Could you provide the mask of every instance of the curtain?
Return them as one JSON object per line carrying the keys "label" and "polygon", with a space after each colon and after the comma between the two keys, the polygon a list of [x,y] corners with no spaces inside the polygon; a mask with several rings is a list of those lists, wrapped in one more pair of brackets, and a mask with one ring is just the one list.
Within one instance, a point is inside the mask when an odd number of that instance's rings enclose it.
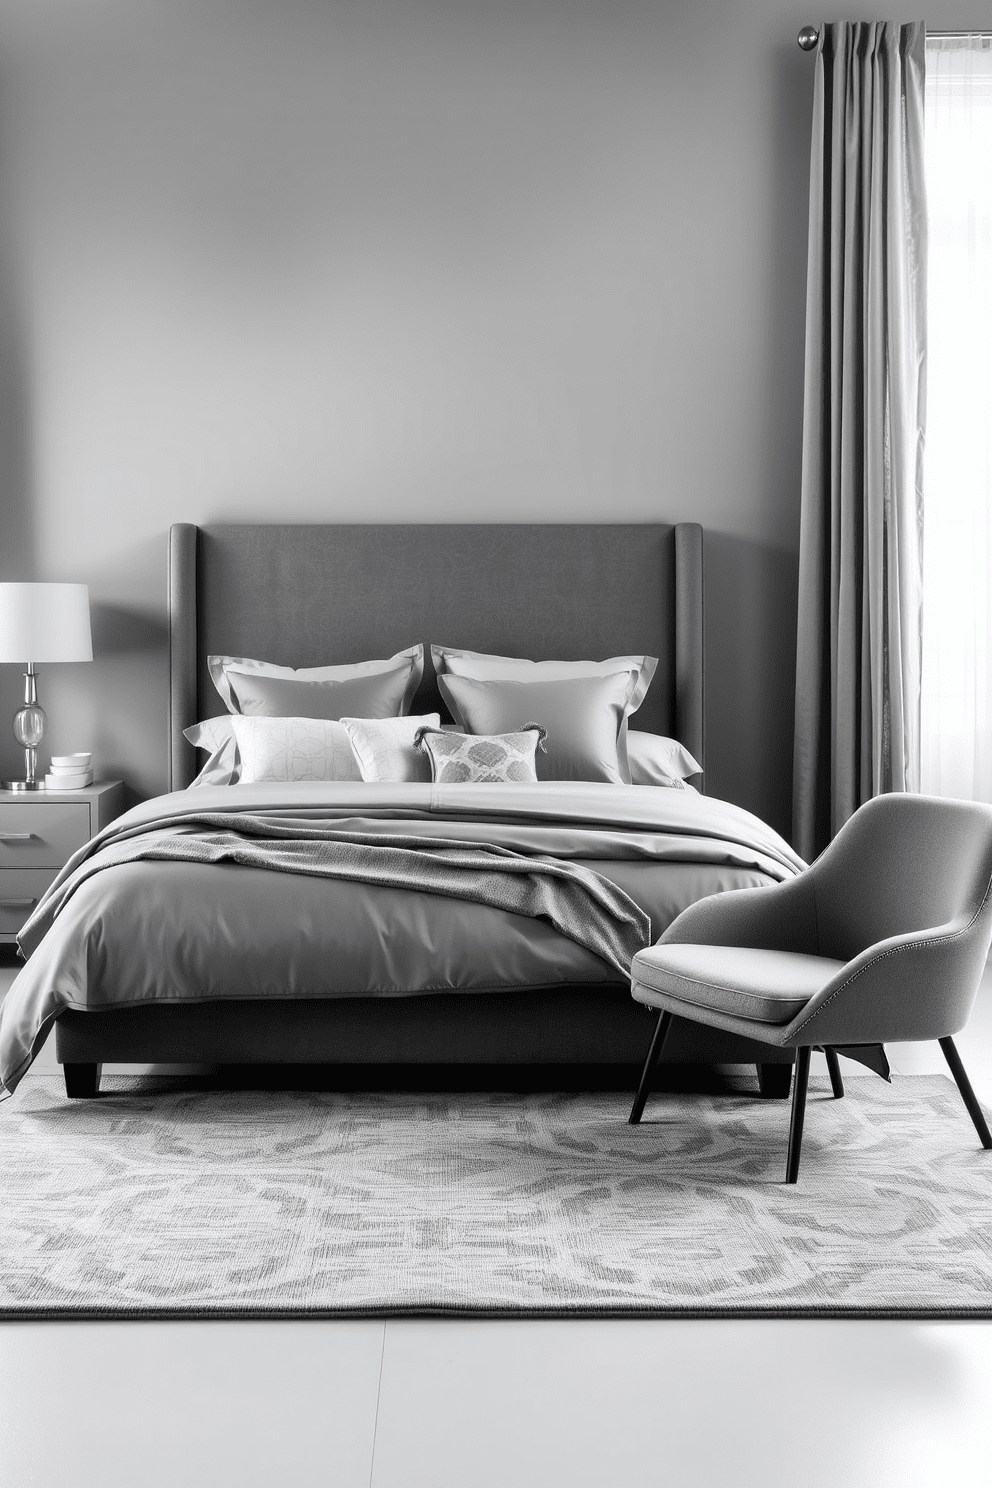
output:
{"label": "curtain", "polygon": [[925,511],[921,784],[927,792],[992,802],[992,38],[985,36],[927,39],[926,164],[930,248],[928,256],[928,429],[925,465]]}
{"label": "curtain", "polygon": [[810,190],[794,769],[794,838],[800,854],[811,860],[860,804],[881,791],[918,789],[922,578],[922,471],[925,405],[925,195],[924,132],[925,25],[863,22],[823,25],[816,55]]}

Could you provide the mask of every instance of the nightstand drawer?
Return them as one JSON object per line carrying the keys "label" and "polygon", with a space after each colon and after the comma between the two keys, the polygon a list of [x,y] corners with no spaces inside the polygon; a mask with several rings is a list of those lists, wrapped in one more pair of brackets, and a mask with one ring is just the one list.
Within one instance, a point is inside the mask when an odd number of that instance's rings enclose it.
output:
{"label": "nightstand drawer", "polygon": [[90,815],[88,803],[58,803],[33,802],[22,804],[0,803],[0,869],[61,867],[76,849],[83,845],[90,837]]}
{"label": "nightstand drawer", "polygon": [[43,869],[16,870],[3,868],[0,872],[0,935],[15,935],[33,911],[44,891],[56,877],[56,872]]}

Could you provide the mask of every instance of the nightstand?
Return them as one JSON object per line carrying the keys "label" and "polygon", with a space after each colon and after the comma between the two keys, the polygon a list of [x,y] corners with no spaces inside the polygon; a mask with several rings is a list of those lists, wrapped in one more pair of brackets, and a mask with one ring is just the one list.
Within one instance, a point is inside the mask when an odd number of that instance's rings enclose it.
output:
{"label": "nightstand", "polygon": [[31,792],[12,792],[0,789],[0,944],[13,942],[44,891],[74,852],[123,811],[123,783],[111,781],[72,791],[42,790]]}

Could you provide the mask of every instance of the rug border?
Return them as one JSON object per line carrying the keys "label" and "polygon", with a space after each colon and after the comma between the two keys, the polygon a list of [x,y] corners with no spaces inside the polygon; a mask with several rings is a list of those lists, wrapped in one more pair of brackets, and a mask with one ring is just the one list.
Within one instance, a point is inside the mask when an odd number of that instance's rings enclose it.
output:
{"label": "rug border", "polygon": [[618,1320],[641,1321],[765,1320],[964,1321],[992,1321],[992,1300],[988,1305],[899,1307],[875,1306],[718,1307],[624,1306],[596,1307],[585,1306],[489,1307],[446,1305],[319,1308],[172,1306],[145,1307],[133,1306],[0,1306],[0,1324],[16,1322],[162,1321],[320,1321],[426,1319],[515,1321],[536,1320]]}

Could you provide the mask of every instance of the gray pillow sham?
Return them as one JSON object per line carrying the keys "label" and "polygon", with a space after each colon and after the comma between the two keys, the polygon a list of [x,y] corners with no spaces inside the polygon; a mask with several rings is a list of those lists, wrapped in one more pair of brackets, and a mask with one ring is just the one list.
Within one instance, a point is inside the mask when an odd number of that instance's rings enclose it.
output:
{"label": "gray pillow sham", "polygon": [[538,779],[592,781],[626,784],[626,758],[621,761],[619,733],[631,687],[632,672],[624,671],[606,675],[529,681],[495,680],[482,681],[447,673],[438,676],[439,690],[454,715],[467,733],[491,735],[509,733],[528,727],[526,720],[534,720],[546,730],[546,753],[539,756],[537,766]]}
{"label": "gray pillow sham", "polygon": [[410,667],[404,667],[347,679],[305,680],[228,669],[228,677],[240,713],[246,716],[281,717],[301,717],[337,721],[345,716],[378,719],[400,716],[406,702]]}
{"label": "gray pillow sham", "polygon": [[560,680],[627,672],[631,673],[630,690],[626,700],[618,738],[618,755],[623,782],[629,784],[627,738],[629,717],[640,707],[657,669],[658,658],[642,654],[617,656],[601,661],[534,660],[474,652],[466,649],[434,644],[430,650],[437,675],[452,674],[481,681],[502,680],[530,681],[543,680]]}
{"label": "gray pillow sham", "polygon": [[[241,711],[233,686],[234,676],[242,677],[246,674],[304,682],[339,682],[400,671],[405,679],[403,702],[399,715],[407,714],[423,674],[424,647],[418,643],[386,659],[350,664],[337,664],[318,667],[296,669],[255,659],[218,654],[207,655],[207,664],[209,675],[226,708],[233,714]],[[296,709],[284,716],[304,716]]]}
{"label": "gray pillow sham", "polygon": [[432,644],[431,653],[436,672],[440,675],[448,672],[480,680],[557,680],[634,670],[636,674],[626,706],[626,714],[631,714],[639,708],[657,669],[658,658],[641,654],[619,656],[600,661],[531,660],[476,652],[462,648]]}

